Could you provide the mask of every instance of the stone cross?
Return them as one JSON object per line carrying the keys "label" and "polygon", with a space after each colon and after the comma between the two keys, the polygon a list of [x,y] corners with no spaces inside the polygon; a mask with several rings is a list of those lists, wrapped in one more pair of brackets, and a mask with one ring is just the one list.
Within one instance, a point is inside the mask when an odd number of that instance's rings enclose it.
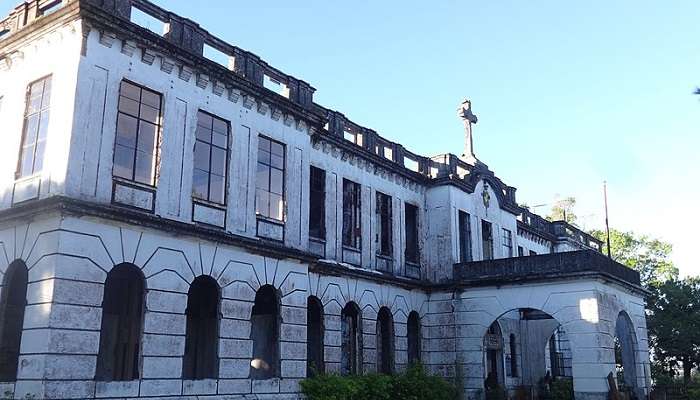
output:
{"label": "stone cross", "polygon": [[463,121],[465,129],[465,147],[463,157],[467,162],[473,163],[477,161],[473,147],[473,143],[472,124],[477,124],[478,118],[472,113],[471,106],[471,101],[465,98],[458,109],[458,115]]}

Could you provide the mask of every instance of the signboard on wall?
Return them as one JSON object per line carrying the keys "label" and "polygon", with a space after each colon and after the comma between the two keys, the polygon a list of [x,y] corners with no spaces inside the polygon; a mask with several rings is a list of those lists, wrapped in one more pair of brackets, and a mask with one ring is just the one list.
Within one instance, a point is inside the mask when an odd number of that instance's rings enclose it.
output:
{"label": "signboard on wall", "polygon": [[502,339],[500,335],[494,334],[486,334],[485,337],[485,346],[487,350],[501,350],[502,348]]}

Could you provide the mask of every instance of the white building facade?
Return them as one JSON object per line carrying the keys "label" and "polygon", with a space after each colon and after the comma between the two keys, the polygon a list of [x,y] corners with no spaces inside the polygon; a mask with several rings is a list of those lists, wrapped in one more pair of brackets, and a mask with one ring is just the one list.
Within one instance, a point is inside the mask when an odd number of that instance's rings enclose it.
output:
{"label": "white building facade", "polygon": [[486,165],[449,154],[432,157],[417,155],[313,101],[314,87],[269,65],[259,57],[216,38],[195,23],[143,0],[40,0],[22,4],[0,23],[0,120],[2,125],[0,171],[0,393],[7,398],[93,399],[158,398],[299,398],[299,381],[316,372],[344,374],[399,371],[416,362],[453,380],[471,398],[483,398],[488,379],[513,392],[522,387],[537,393],[543,379],[571,379],[577,399],[606,399],[610,372],[641,397],[648,393],[650,378],[644,297],[638,274],[600,255],[601,242],[563,222],[548,222],[516,205],[515,188],[505,185]]}

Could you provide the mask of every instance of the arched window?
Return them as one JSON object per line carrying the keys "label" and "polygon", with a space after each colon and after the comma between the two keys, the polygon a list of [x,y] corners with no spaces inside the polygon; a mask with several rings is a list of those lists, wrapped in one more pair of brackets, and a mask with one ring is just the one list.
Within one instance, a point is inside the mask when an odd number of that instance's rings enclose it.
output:
{"label": "arched window", "polygon": [[420,316],[416,311],[412,311],[408,316],[407,329],[408,362],[410,364],[416,364],[420,362],[421,354],[421,327]]}
{"label": "arched window", "polygon": [[308,362],[307,371],[307,376],[312,376],[318,373],[324,372],[324,362],[323,358],[324,350],[324,341],[323,306],[320,300],[316,297],[310,295],[307,302],[307,358]]}
{"label": "arched window", "polygon": [[377,362],[378,372],[385,374],[390,374],[393,372],[394,356],[394,339],[393,316],[390,310],[386,307],[382,307],[378,313],[377,322],[377,336],[376,340],[377,344]]}
{"label": "arched window", "polygon": [[188,294],[188,299],[186,312],[187,320],[185,351],[183,362],[183,379],[198,379],[217,378],[218,372],[219,309],[220,297],[218,284],[212,277],[203,275],[196,278],[191,285]]}
{"label": "arched window", "polygon": [[16,260],[6,269],[0,301],[0,381],[7,382],[16,380],[25,309],[28,278],[28,271],[24,261]]}
{"label": "arched window", "polygon": [[624,310],[618,314],[616,322],[615,329],[614,346],[618,387],[624,390],[631,390],[639,388],[637,380],[636,351],[636,341],[635,330],[630,317]]}
{"label": "arched window", "polygon": [[102,319],[96,377],[97,380],[116,381],[125,381],[139,379],[139,360],[144,300],[145,281],[142,272],[133,264],[124,263],[114,267],[108,274],[105,283],[102,307]]}
{"label": "arched window", "polygon": [[251,362],[251,378],[259,380],[272,378],[278,375],[279,353],[279,302],[276,290],[270,285],[264,285],[257,291],[251,317],[251,338],[253,341],[253,358]]}
{"label": "arched window", "polygon": [[359,307],[353,301],[346,305],[341,314],[341,332],[342,336],[341,347],[341,373],[345,375],[361,373],[362,357],[362,342],[361,319],[361,313]]}
{"label": "arched window", "polygon": [[510,361],[510,377],[518,377],[518,373],[517,350],[516,337],[514,334],[510,334],[509,339]]}

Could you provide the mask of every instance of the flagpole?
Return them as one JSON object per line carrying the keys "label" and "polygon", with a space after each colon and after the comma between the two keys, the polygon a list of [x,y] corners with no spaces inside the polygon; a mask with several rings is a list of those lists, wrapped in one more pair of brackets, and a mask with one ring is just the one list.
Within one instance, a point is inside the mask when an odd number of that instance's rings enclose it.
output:
{"label": "flagpole", "polygon": [[608,212],[607,188],[607,183],[605,180],[603,183],[604,194],[605,210],[605,219],[606,231],[607,249],[608,257],[611,258],[610,235],[609,223]]}

